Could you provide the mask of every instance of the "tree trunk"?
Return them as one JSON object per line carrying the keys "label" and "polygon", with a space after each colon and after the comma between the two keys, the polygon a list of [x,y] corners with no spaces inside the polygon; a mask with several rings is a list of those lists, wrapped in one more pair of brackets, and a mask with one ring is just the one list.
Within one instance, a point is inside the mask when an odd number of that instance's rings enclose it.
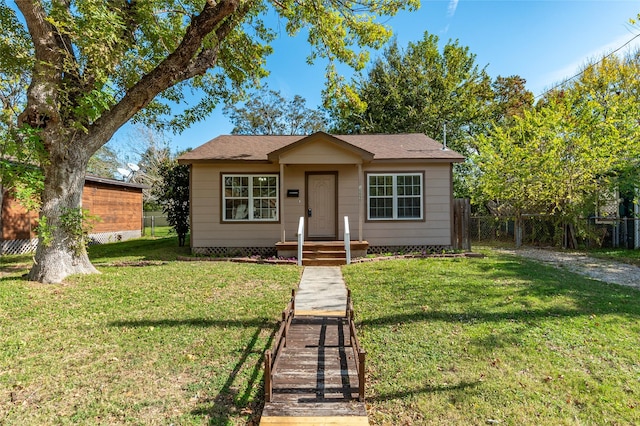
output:
{"label": "tree trunk", "polygon": [[[88,157],[81,152],[70,151],[51,159],[50,163],[44,167],[45,175],[45,181],[40,214],[40,224],[39,241],[35,256],[35,262],[29,274],[30,280],[46,283],[60,283],[69,275],[99,273],[91,263],[88,257],[83,236],[77,225],[69,224],[69,217],[81,209],[82,194]],[[43,217],[46,223],[43,227]]]}
{"label": "tree trunk", "polygon": [[520,248],[522,245],[522,234],[523,236],[522,227],[522,214],[518,213],[515,218],[514,229],[515,248]]}
{"label": "tree trunk", "polygon": [[4,213],[3,209],[4,197],[4,186],[3,188],[2,183],[0,180],[0,256],[4,254],[4,248],[3,246],[4,242],[3,213]]}

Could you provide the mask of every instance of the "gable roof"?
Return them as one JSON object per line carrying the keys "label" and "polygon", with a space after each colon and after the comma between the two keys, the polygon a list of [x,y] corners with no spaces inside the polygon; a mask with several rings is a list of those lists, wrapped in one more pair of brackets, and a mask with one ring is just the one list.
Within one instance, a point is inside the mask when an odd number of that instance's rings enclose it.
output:
{"label": "gable roof", "polygon": [[331,135],[321,132],[309,136],[301,135],[290,136],[286,135],[221,135],[187,153],[180,156],[178,160],[180,164],[187,164],[207,162],[274,162],[279,154],[295,147],[320,139],[329,141],[339,145],[346,149],[358,153],[369,161],[413,160],[422,161],[462,162],[465,158],[460,154],[449,149],[444,150],[441,144],[421,133],[401,134],[339,135]]}

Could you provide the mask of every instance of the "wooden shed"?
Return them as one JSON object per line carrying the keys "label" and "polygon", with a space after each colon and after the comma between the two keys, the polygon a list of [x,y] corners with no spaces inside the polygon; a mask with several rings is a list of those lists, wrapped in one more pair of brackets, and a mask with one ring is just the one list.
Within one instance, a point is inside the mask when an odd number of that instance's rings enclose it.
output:
{"label": "wooden shed", "polygon": [[[147,186],[89,175],[85,177],[82,201],[83,208],[88,209],[90,215],[100,218],[94,223],[89,243],[95,244],[119,241],[141,237],[143,224],[143,197],[142,190]],[[38,216],[37,212],[28,212],[5,191],[2,198],[0,254],[18,254],[25,253],[35,250],[37,243],[37,236],[35,231]]]}

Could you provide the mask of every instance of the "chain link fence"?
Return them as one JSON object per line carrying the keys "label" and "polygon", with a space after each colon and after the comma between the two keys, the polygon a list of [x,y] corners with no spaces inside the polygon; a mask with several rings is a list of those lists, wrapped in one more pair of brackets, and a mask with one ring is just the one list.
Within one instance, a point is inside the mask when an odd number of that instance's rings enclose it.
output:
{"label": "chain link fence", "polygon": [[148,236],[156,236],[156,232],[157,228],[165,228],[170,226],[168,222],[165,214],[161,211],[145,211],[143,218],[143,235]]}
{"label": "chain link fence", "polygon": [[[640,248],[640,218],[601,218],[595,217],[583,218],[570,225],[564,223],[556,217],[543,215],[522,215],[522,244],[530,246],[541,246],[562,247],[566,245],[567,231],[570,228],[578,247],[587,248],[621,248],[636,249]],[[474,243],[494,243],[515,244],[515,219],[508,217],[484,216],[475,216],[470,218],[470,237]]]}

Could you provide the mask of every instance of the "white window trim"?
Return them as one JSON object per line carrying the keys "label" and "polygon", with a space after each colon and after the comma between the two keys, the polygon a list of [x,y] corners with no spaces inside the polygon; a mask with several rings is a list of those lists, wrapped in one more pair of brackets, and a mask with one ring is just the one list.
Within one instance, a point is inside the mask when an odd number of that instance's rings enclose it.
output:
{"label": "white window trim", "polygon": [[[279,220],[280,192],[279,194],[279,175],[271,173],[259,174],[238,174],[230,173],[228,174],[222,174],[221,197],[222,204],[221,209],[222,221],[225,222],[241,223],[252,222],[278,222]],[[276,210],[274,218],[254,218],[253,203],[254,199],[253,194],[253,178],[270,178],[275,177],[276,181],[275,185],[276,193],[275,197],[268,197],[268,199],[275,198],[275,208]],[[227,197],[226,194],[226,178],[239,178],[245,177],[248,178],[248,197]],[[247,218],[243,219],[226,218],[226,200],[241,199],[246,198],[247,200]],[[267,197],[258,197],[262,199],[267,198]]]}
{"label": "white window trim", "polygon": [[[393,173],[367,173],[366,177],[367,187],[367,221],[420,221],[424,219],[424,175],[420,172],[397,172]],[[420,181],[420,217],[398,217],[398,205],[397,182],[397,176],[418,176]],[[372,198],[387,198],[385,197],[376,197],[371,195],[369,180],[371,176],[378,177],[392,176],[392,189],[393,193],[391,197],[393,201],[392,212],[392,217],[376,218],[372,218],[371,215],[370,202]]]}

